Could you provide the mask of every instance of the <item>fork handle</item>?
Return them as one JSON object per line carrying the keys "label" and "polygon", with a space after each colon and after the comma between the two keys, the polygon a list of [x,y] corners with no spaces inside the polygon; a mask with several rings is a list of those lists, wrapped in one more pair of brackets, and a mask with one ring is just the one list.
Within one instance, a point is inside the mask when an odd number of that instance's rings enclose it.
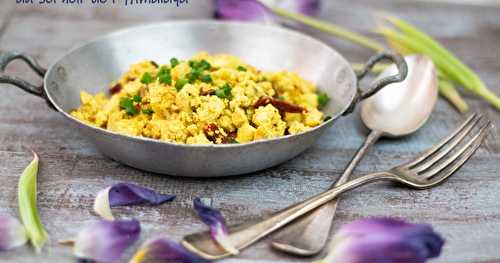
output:
{"label": "fork handle", "polygon": [[[229,235],[227,237],[228,241],[237,249],[243,249],[276,230],[316,208],[334,199],[337,195],[368,183],[383,180],[397,180],[397,177],[387,172],[378,172],[365,175],[319,194],[297,204],[284,209],[265,219],[259,222],[230,227]],[[213,245],[213,242],[206,242],[211,240],[208,232],[205,232],[186,236],[183,241],[183,245],[188,249],[201,256],[208,259],[216,259],[231,255],[220,251],[218,247]]]}
{"label": "fork handle", "polygon": [[[302,256],[310,256],[319,253],[326,244],[328,239],[339,199],[335,199],[309,213],[306,215],[290,223],[275,235],[271,243],[272,247],[278,250],[289,253]],[[383,133],[379,131],[374,130],[370,132],[363,144],[358,150],[350,162],[345,169],[343,173],[331,187],[333,188],[346,183],[356,167],[373,144],[381,137]]]}

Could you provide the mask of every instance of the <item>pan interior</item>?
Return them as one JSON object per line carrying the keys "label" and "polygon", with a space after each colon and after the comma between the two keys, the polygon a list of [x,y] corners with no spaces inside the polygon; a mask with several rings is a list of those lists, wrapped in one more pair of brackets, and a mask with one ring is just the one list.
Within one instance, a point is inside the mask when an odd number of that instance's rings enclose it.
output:
{"label": "pan interior", "polygon": [[167,63],[171,57],[186,59],[201,51],[206,51],[212,54],[225,53],[240,57],[248,63],[262,70],[276,71],[285,69],[299,73],[303,77],[311,81],[330,96],[331,101],[323,110],[328,117],[337,118],[349,105],[356,92],[356,78],[347,61],[335,50],[314,39],[299,33],[272,26],[252,24],[202,21],[185,21],[148,25],[115,32],[75,49],[58,61],[49,69],[45,81],[47,94],[54,104],[67,113],[80,105],[79,93],[82,89],[92,93],[107,90],[111,82],[119,78],[131,64],[146,59],[154,60],[159,63]]}

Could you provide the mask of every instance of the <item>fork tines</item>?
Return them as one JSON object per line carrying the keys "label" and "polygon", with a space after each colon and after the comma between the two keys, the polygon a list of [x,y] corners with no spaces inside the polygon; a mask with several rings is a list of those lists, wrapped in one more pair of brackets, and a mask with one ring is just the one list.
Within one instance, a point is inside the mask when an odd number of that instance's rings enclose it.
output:
{"label": "fork tines", "polygon": [[451,175],[470,158],[483,142],[491,125],[490,120],[482,121],[483,117],[477,114],[472,114],[457,130],[430,149],[411,162],[406,165],[408,169],[428,179],[432,178],[439,174],[442,181]]}

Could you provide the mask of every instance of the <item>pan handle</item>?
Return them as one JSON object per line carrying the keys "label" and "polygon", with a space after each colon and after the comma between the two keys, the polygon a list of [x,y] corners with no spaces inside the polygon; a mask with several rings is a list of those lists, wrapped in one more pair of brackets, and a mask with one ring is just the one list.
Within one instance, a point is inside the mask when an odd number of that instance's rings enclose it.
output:
{"label": "pan handle", "polygon": [[6,67],[13,61],[17,60],[21,60],[27,64],[38,75],[42,78],[44,78],[46,71],[33,57],[22,53],[18,51],[0,51],[0,83],[5,83],[14,85],[31,94],[44,98],[48,104],[51,108],[56,109],[50,102],[47,97],[44,90],[43,85],[37,86],[32,84],[27,81],[17,77],[8,75],[4,73]]}
{"label": "pan handle", "polygon": [[406,77],[408,72],[408,68],[404,58],[400,55],[391,51],[383,51],[371,57],[367,62],[364,67],[357,75],[358,84],[368,73],[375,65],[381,61],[386,60],[390,61],[396,65],[398,69],[398,74],[386,77],[385,77],[371,84],[367,90],[363,90],[358,87],[356,96],[355,97],[347,111],[343,114],[345,115],[353,112],[355,107],[360,101],[369,97],[373,95],[386,86],[390,84],[399,82],[404,81]]}

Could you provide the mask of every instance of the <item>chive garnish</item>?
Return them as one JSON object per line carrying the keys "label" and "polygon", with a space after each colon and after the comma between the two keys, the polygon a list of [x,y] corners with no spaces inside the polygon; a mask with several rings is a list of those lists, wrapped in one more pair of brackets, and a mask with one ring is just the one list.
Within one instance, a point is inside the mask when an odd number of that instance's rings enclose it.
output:
{"label": "chive garnish", "polygon": [[198,68],[202,70],[210,70],[211,68],[211,64],[207,61],[203,59],[204,60],[201,60],[198,64]]}
{"label": "chive garnish", "polygon": [[166,66],[162,66],[159,71],[158,74],[158,79],[161,84],[171,85],[172,80],[170,72],[172,72],[169,70],[171,69]]}
{"label": "chive garnish", "polygon": [[174,57],[175,58],[171,58],[170,61],[171,67],[174,68],[181,63],[179,61],[178,59]]}
{"label": "chive garnish", "polygon": [[142,109],[142,111],[141,109],[142,113],[149,115],[153,114],[154,112],[154,110],[150,109]]}
{"label": "chive garnish", "polygon": [[164,66],[161,66],[158,72],[158,75],[170,74],[170,68],[167,68],[169,67],[162,65]]}
{"label": "chive garnish", "polygon": [[317,94],[318,107],[321,108],[325,106],[326,106],[326,105],[329,101],[330,100],[329,96],[325,93],[323,92],[321,92]]}
{"label": "chive garnish", "polygon": [[248,69],[244,67],[240,65],[240,66],[237,67],[238,72],[239,71],[246,72],[247,70]]}
{"label": "chive garnish", "polygon": [[146,85],[152,83],[154,80],[153,76],[148,72],[145,72],[142,77],[141,79],[141,83],[146,84]]}
{"label": "chive garnish", "polygon": [[207,74],[203,75],[200,78],[202,82],[207,83],[212,83],[213,80],[212,79],[211,75]]}
{"label": "chive garnish", "polygon": [[120,108],[125,110],[128,115],[133,116],[139,113],[135,106],[133,100],[127,97],[125,97],[121,99],[120,104]]}
{"label": "chive garnish", "polygon": [[158,79],[161,84],[171,85],[172,81],[171,75],[169,74],[163,74],[158,76]]}
{"label": "chive garnish", "polygon": [[225,98],[230,99],[232,97],[231,90],[231,86],[227,83],[222,86],[222,87],[215,91],[215,95],[220,98]]}
{"label": "chive garnish", "polygon": [[140,95],[135,95],[132,100],[134,101],[132,102],[137,102],[137,103],[141,102],[142,99]]}
{"label": "chive garnish", "polygon": [[175,87],[177,91],[180,91],[184,86],[185,85],[189,82],[188,80],[183,78],[184,79],[180,79],[176,81]]}

